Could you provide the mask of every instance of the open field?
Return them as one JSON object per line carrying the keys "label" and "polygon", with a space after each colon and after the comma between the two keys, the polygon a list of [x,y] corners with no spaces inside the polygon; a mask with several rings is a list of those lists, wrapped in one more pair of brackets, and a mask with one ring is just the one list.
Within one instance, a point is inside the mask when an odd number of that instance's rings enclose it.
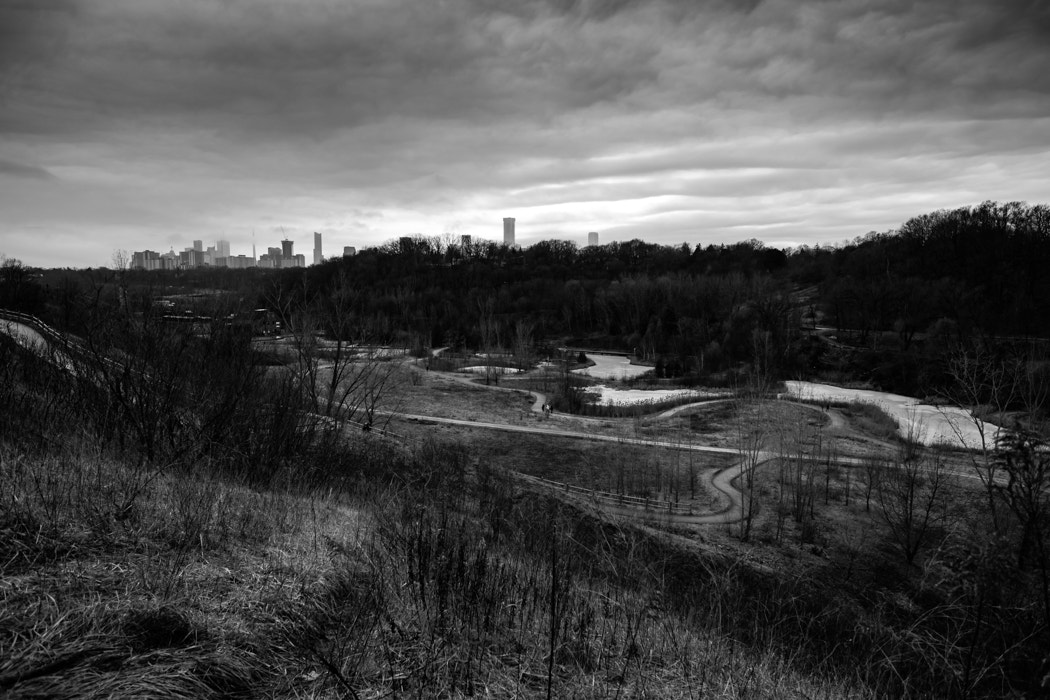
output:
{"label": "open field", "polygon": [[473,445],[476,463],[598,491],[672,501],[700,512],[717,511],[727,505],[723,496],[709,487],[710,473],[724,468],[732,462],[731,457],[606,442],[594,442],[578,438],[501,432],[485,429],[435,424],[421,425],[417,422],[393,421],[391,430],[411,437],[415,444],[430,437]]}
{"label": "open field", "polygon": [[455,379],[444,373],[430,372],[403,365],[399,368],[395,379],[396,387],[380,404],[380,410],[471,420],[487,420],[503,422],[523,421],[527,418],[533,403],[532,397],[526,392],[514,392],[494,391],[482,386],[473,386],[470,380],[477,378],[466,375]]}

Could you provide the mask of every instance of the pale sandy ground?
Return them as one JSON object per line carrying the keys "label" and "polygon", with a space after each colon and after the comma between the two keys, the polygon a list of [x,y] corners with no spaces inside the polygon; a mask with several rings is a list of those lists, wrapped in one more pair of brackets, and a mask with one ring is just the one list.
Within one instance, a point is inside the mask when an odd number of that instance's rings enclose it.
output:
{"label": "pale sandy ground", "polygon": [[619,380],[634,378],[652,370],[651,367],[632,365],[627,357],[612,355],[605,355],[597,353],[587,353],[587,357],[596,364],[589,367],[576,370],[572,372],[596,378],[608,380],[612,379]]}
{"label": "pale sandy ground", "polygon": [[484,374],[491,370],[495,374],[509,374],[520,373],[521,369],[498,366],[471,366],[459,368],[459,371],[481,374]]}
{"label": "pale sandy ground", "polygon": [[[846,401],[861,401],[876,404],[898,421],[900,434],[927,445],[937,444],[974,449],[982,448],[980,431],[969,411],[958,407],[924,405],[917,398],[869,390],[850,389],[805,381],[786,381],[789,395],[805,400],[841,402]],[[983,422],[986,439],[989,447],[993,445],[999,427]]]}
{"label": "pale sandy ground", "polygon": [[588,387],[587,393],[597,395],[596,403],[600,405],[614,405],[625,406],[657,402],[672,398],[686,397],[698,399],[726,397],[727,393],[708,390],[680,389],[657,389],[653,390],[637,389],[622,389],[610,387],[603,385]]}

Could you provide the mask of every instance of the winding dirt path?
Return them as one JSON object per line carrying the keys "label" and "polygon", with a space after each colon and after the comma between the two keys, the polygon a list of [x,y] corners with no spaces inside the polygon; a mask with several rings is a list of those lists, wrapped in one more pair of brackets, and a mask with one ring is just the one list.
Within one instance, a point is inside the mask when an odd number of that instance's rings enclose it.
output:
{"label": "winding dirt path", "polygon": [[[709,513],[689,515],[670,513],[660,513],[659,509],[643,510],[638,508],[613,506],[603,503],[599,506],[610,512],[637,517],[644,517],[657,514],[677,524],[694,525],[731,523],[739,521],[743,516],[743,495],[735,483],[743,473],[744,462],[738,449],[588,433],[557,428],[550,425],[532,426],[448,418],[410,414],[397,414],[401,418],[420,423],[442,424],[603,442],[675,449],[722,456],[731,455],[739,458],[735,463],[720,470],[705,470],[699,474],[702,483],[724,496],[728,504],[723,509]],[[473,377],[431,370],[432,374],[458,383],[504,392],[526,392],[534,397],[532,411],[540,414],[547,397],[539,392],[517,388],[480,384]],[[655,419],[667,418],[693,407],[731,399],[709,399],[679,406],[655,415]],[[842,466],[859,466],[863,463],[859,458],[839,457],[831,461]],[[780,457],[772,452],[764,451],[758,457],[758,465]],[[829,416],[833,426],[844,427],[844,419],[840,416]],[[807,408],[829,414],[819,407],[800,403]],[[578,421],[582,417],[570,416]],[[600,419],[606,423],[611,419]]]}

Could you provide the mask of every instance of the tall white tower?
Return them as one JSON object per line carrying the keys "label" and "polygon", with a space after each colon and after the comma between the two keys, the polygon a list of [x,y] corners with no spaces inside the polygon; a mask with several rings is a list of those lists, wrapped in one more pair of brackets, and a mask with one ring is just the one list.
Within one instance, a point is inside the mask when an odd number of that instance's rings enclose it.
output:
{"label": "tall white tower", "polygon": [[503,219],[503,224],[504,244],[511,247],[515,245],[515,218],[511,217],[507,217]]}
{"label": "tall white tower", "polygon": [[322,234],[318,232],[314,232],[313,265],[319,265],[322,261]]}
{"label": "tall white tower", "polygon": [[599,236],[597,232],[588,232],[588,246],[597,246],[599,242]]}

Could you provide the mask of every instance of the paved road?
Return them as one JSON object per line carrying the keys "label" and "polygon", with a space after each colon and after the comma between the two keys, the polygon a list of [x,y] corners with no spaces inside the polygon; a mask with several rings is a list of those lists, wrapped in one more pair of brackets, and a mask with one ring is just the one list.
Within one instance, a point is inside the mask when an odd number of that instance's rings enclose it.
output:
{"label": "paved road", "polygon": [[10,320],[0,319],[0,331],[10,336],[23,347],[40,352],[47,348],[47,343],[43,336],[32,328],[22,323]]}

